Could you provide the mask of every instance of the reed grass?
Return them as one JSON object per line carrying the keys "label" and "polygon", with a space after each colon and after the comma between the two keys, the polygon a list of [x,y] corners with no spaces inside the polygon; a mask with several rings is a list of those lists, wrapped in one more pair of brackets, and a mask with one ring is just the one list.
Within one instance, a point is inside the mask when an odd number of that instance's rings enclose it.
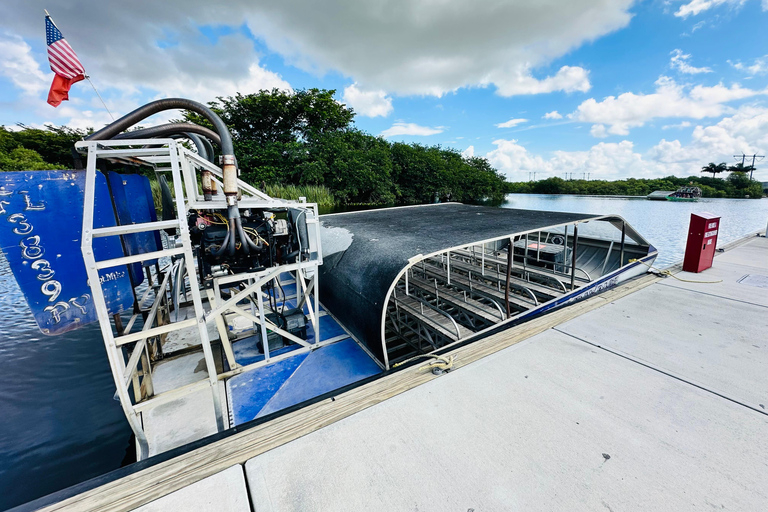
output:
{"label": "reed grass", "polygon": [[[293,200],[297,200],[301,197],[306,197],[307,202],[316,203],[320,206],[330,207],[336,205],[336,201],[331,191],[327,188],[323,186],[318,186],[306,185],[302,186],[288,185],[267,185],[265,192],[272,197]],[[153,199],[158,216],[161,216],[162,208],[161,192],[159,181],[155,179],[150,179],[150,183]],[[169,182],[169,186],[173,192],[173,184]]]}
{"label": "reed grass", "polygon": [[334,206],[336,201],[330,189],[324,186],[308,185],[281,185],[267,185],[265,192],[272,197],[293,200],[297,200],[301,197],[305,197],[308,203],[316,203],[321,206]]}

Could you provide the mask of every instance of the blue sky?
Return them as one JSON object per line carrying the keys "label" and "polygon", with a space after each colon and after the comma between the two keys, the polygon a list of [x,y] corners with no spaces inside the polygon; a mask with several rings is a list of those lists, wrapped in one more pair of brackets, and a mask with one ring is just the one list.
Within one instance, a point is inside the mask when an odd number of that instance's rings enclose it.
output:
{"label": "blue sky", "polygon": [[355,108],[358,128],[390,139],[453,147],[468,155],[483,156],[513,181],[569,174],[605,179],[694,174],[710,161],[731,161],[737,152],[765,154],[768,149],[768,38],[763,31],[768,19],[768,0],[679,0],[635,2],[628,0],[467,1],[449,0],[331,0],[324,3],[288,0],[279,3],[250,0],[232,1],[221,7],[197,0],[156,2],[138,1],[123,5],[73,0],[62,6],[32,0],[0,8],[0,123],[7,126],[51,124],[98,128],[110,120],[87,81],[74,85],[70,101],[55,109],[44,102],[52,77],[45,51],[43,7],[47,7],[114,113],[121,115],[146,102],[160,97],[183,96],[201,101],[273,87],[297,89],[315,87],[336,89],[338,100]]}

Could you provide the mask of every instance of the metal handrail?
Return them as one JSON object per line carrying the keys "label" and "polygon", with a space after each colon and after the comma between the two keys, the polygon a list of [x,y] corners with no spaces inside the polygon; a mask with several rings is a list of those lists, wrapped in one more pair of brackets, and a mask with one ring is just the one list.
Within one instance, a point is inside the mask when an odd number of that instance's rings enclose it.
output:
{"label": "metal handrail", "polygon": [[[422,306],[426,306],[431,309],[446,317],[450,320],[453,325],[457,335],[457,340],[461,339],[461,334],[458,325],[451,315],[433,306],[419,297],[412,295],[407,296],[419,302]],[[396,305],[408,307],[404,304],[398,304],[398,298],[396,292],[392,294]]]}

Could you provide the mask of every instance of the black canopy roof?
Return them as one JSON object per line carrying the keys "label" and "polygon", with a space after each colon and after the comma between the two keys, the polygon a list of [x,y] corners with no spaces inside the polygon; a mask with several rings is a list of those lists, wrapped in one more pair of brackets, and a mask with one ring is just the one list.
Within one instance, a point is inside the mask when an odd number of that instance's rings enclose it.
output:
{"label": "black canopy roof", "polygon": [[404,268],[428,255],[475,243],[508,237],[515,234],[538,230],[570,223],[605,217],[597,215],[472,206],[456,203],[439,204],[371,210],[321,216],[321,239],[324,262],[320,269],[320,300],[340,321],[382,361],[381,326],[383,306],[391,286]]}

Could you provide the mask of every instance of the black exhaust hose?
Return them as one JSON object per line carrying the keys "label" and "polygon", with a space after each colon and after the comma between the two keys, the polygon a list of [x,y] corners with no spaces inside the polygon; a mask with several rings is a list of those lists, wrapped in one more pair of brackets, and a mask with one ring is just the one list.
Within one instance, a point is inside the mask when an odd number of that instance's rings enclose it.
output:
{"label": "black exhaust hose", "polygon": [[196,148],[199,155],[205,160],[210,161],[211,157],[210,159],[206,146],[202,143],[202,138],[194,133],[190,132],[184,132],[182,136],[185,136],[193,142]]}
{"label": "black exhaust hose", "polygon": [[127,129],[152,115],[162,111],[175,109],[190,110],[201,115],[211,122],[221,139],[221,149],[223,155],[234,155],[233,145],[231,135],[225,124],[217,114],[207,106],[192,100],[181,98],[168,98],[154,101],[138,108],[89,136],[84,140],[91,140],[110,139]]}
{"label": "black exhaust hose", "polygon": [[221,146],[221,139],[217,133],[205,127],[190,123],[169,123],[162,125],[118,134],[111,138],[117,140],[131,139],[152,138],[188,133],[201,135],[214,141],[217,145]]}
{"label": "black exhaust hose", "polygon": [[169,138],[174,139],[181,139],[186,138],[192,141],[195,145],[199,155],[204,159],[208,160],[207,151],[206,147],[202,142],[202,138],[192,133],[177,133],[169,135]]}
{"label": "black exhaust hose", "polygon": [[249,247],[255,251],[260,252],[263,248],[263,244],[260,239],[259,241],[258,239],[258,243],[253,242],[253,241],[247,233],[243,233],[245,242]]}
{"label": "black exhaust hose", "polygon": [[250,247],[246,240],[246,235],[243,228],[241,218],[237,206],[228,206],[228,216],[231,222],[234,222],[234,225],[241,242],[241,245],[246,255],[250,254]]}
{"label": "black exhaust hose", "polygon": [[202,141],[206,148],[209,156],[208,160],[213,163],[214,161],[214,150],[213,146],[210,141],[207,137],[202,137]]}
{"label": "black exhaust hose", "polygon": [[230,237],[231,232],[228,230],[224,240],[223,241],[219,249],[211,251],[212,256],[217,257],[223,255],[227,248]]}

